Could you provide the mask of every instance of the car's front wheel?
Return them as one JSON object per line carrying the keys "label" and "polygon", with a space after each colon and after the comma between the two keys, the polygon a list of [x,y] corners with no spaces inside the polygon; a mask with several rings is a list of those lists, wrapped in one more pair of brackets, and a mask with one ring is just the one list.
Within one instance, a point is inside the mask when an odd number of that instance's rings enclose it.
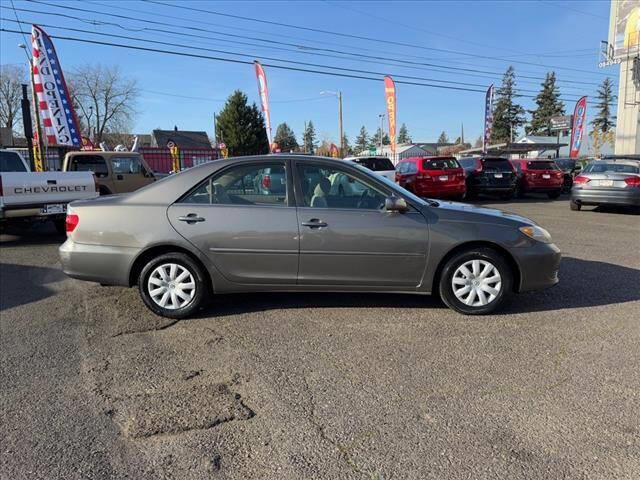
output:
{"label": "car's front wheel", "polygon": [[572,200],[571,199],[569,204],[570,206],[570,210],[575,211],[580,211],[581,209],[581,204]]}
{"label": "car's front wheel", "polygon": [[474,248],[457,254],[450,258],[444,266],[440,278],[439,290],[440,296],[447,306],[460,313],[472,315],[477,314],[488,314],[500,307],[512,291],[513,279],[513,272],[502,255],[490,248]]}
{"label": "car's front wheel", "polygon": [[152,311],[158,315],[165,317],[178,319],[187,317],[195,312],[203,305],[208,289],[205,275],[201,267],[185,253],[174,252],[161,255],[150,260],[141,271],[138,282],[139,291],[146,306]]}

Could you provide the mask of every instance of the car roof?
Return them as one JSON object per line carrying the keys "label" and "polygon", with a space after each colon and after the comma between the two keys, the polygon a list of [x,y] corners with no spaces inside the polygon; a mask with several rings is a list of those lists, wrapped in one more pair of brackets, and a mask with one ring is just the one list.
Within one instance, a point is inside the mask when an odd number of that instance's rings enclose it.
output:
{"label": "car roof", "polygon": [[636,160],[632,158],[631,159],[611,158],[604,158],[606,159],[594,160],[588,163],[591,164],[612,164],[610,163],[636,166],[640,166],[640,159]]}
{"label": "car roof", "polygon": [[141,152],[123,151],[103,151],[97,150],[85,151],[82,150],[78,151],[71,151],[66,153],[70,157],[82,155],[85,156],[98,156],[109,157],[114,156],[141,155]]}

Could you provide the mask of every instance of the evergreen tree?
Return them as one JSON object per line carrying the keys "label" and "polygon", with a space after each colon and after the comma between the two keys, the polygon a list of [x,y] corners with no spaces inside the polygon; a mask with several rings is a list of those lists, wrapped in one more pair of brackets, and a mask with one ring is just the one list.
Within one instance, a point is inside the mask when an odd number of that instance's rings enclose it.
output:
{"label": "evergreen tree", "polygon": [[615,101],[616,97],[613,93],[613,85],[610,78],[606,77],[598,90],[598,94],[597,113],[595,118],[590,123],[593,127],[592,131],[598,131],[602,133],[607,133],[615,127],[615,121],[616,117],[612,116],[611,107]]}
{"label": "evergreen tree", "polygon": [[515,86],[515,74],[514,69],[511,65],[503,75],[502,85],[497,91],[497,99],[494,110],[494,118],[491,139],[491,143],[498,143],[510,141],[517,136],[517,131],[525,122],[525,112],[524,108],[515,102],[516,95]]}
{"label": "evergreen tree", "polygon": [[438,144],[442,144],[449,143],[449,139],[445,131],[442,131],[437,141]]}
{"label": "evergreen tree", "polygon": [[249,106],[247,96],[239,90],[235,90],[228,98],[224,107],[217,117],[216,128],[216,137],[227,145],[230,156],[236,156],[262,154],[268,153],[269,147],[265,128],[264,117],[256,105]]}
{"label": "evergreen tree", "polygon": [[276,130],[276,134],[274,138],[274,141],[278,146],[282,152],[289,152],[297,150],[299,146],[294,133],[292,129],[285,123],[279,124]]}
{"label": "evergreen tree", "polygon": [[313,154],[317,145],[315,128],[311,120],[306,125],[305,130],[303,134],[303,141],[304,147],[306,152]]}
{"label": "evergreen tree", "polygon": [[408,132],[408,130],[405,123],[403,123],[399,129],[397,142],[400,144],[404,144],[411,143],[412,141],[411,137]]}
{"label": "evergreen tree", "polygon": [[527,132],[534,135],[553,135],[550,126],[550,119],[555,116],[564,115],[565,111],[563,102],[559,98],[560,94],[556,85],[556,77],[554,71],[546,74],[545,81],[541,84],[542,89],[535,99],[537,109],[528,111],[532,116],[530,125]]}
{"label": "evergreen tree", "polygon": [[380,140],[382,135],[382,143],[383,145],[387,145],[391,144],[389,135],[385,132],[382,132],[381,128],[379,126],[378,128],[375,135],[369,139],[370,141],[370,145],[376,147],[380,145]]}
{"label": "evergreen tree", "polygon": [[363,127],[362,125],[359,135],[356,137],[355,144],[358,153],[362,151],[367,150],[369,142],[368,134],[364,125]]}
{"label": "evergreen tree", "polygon": [[345,156],[350,156],[354,154],[352,146],[350,144],[348,137],[346,133],[343,133],[343,150],[342,155]]}

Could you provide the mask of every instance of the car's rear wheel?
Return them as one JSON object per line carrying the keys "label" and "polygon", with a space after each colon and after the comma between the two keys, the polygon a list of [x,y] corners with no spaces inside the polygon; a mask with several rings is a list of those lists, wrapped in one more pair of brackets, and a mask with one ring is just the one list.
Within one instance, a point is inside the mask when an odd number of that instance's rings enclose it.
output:
{"label": "car's rear wheel", "polygon": [[569,207],[570,205],[570,210],[575,211],[580,211],[581,209],[581,204],[578,203],[573,200],[570,200]]}
{"label": "car's rear wheel", "polygon": [[141,297],[148,308],[158,315],[170,318],[184,318],[194,313],[203,305],[208,289],[205,275],[201,267],[185,253],[174,252],[161,255],[149,261],[143,268],[139,276],[138,285]]}
{"label": "car's rear wheel", "polygon": [[491,313],[501,306],[512,291],[513,279],[513,272],[503,256],[491,248],[474,248],[457,254],[450,258],[444,266],[440,278],[439,290],[440,296],[447,306],[462,314],[477,315]]}

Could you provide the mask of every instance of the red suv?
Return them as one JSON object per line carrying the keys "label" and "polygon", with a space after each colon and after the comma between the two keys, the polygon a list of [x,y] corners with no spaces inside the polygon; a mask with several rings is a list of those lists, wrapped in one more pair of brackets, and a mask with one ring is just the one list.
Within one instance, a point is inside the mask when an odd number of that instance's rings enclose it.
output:
{"label": "red suv", "polygon": [[442,198],[454,198],[459,199],[463,198],[466,190],[464,170],[454,157],[409,157],[401,160],[396,167],[396,182],[402,187],[421,197]]}
{"label": "red suv", "polygon": [[564,180],[564,173],[556,164],[553,160],[537,159],[517,159],[511,161],[516,171],[517,176],[516,193],[517,197],[522,197],[527,193],[546,193],[550,199],[554,199],[558,198],[562,191]]}

